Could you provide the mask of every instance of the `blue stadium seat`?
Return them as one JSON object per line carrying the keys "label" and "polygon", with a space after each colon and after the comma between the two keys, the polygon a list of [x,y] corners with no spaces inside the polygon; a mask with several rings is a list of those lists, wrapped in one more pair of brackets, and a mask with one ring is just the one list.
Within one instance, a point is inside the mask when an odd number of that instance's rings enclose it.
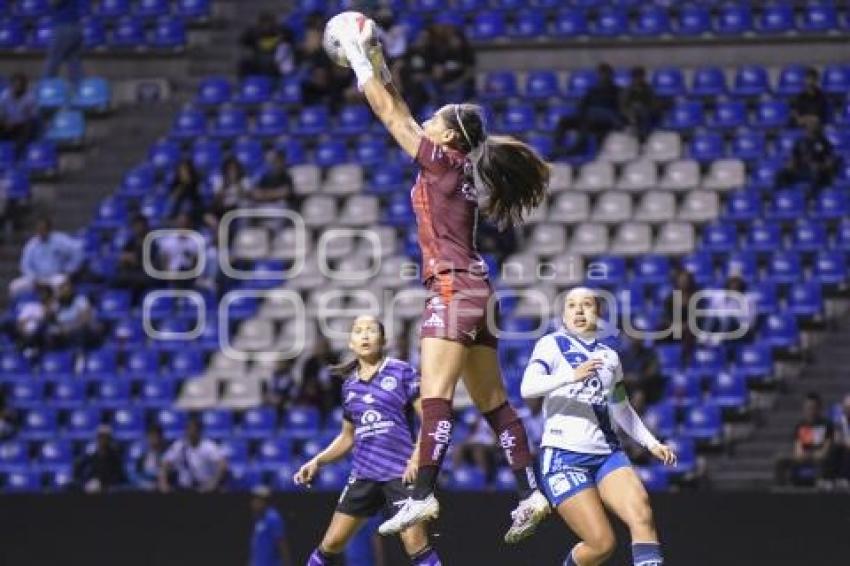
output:
{"label": "blue stadium seat", "polygon": [[175,7],[175,13],[191,21],[198,21],[203,20],[209,17],[211,12],[211,4],[210,0],[178,0],[178,1]]}
{"label": "blue stadium seat", "polygon": [[286,112],[275,105],[267,105],[262,108],[257,115],[253,130],[253,134],[261,137],[277,137],[284,134],[287,130],[288,126],[288,118]]}
{"label": "blue stadium seat", "polygon": [[336,492],[343,488],[348,480],[349,474],[347,467],[340,465],[333,464],[328,466],[321,468],[316,478],[314,485],[317,490],[322,491],[327,491]]}
{"label": "blue stadium seat", "polygon": [[113,376],[99,381],[95,381],[94,396],[92,400],[93,405],[99,407],[107,409],[115,409],[129,405],[130,397],[130,383],[123,379],[117,378]]}
{"label": "blue stadium seat", "polygon": [[162,427],[165,438],[176,438],[183,434],[187,420],[187,413],[166,408],[156,412],[156,422]]}
{"label": "blue stadium seat", "polygon": [[282,78],[279,87],[274,94],[274,102],[285,105],[291,105],[293,106],[301,104],[302,96],[302,91],[300,79],[293,77]]}
{"label": "blue stadium seat", "polygon": [[222,452],[225,456],[230,464],[245,465],[248,463],[248,447],[246,439],[236,438],[228,438],[222,440],[219,444]]}
{"label": "blue stadium seat", "polygon": [[832,145],[836,153],[843,155],[850,153],[850,133],[844,128],[836,128],[832,126],[828,126],[824,131],[825,135]]}
{"label": "blue stadium seat", "polygon": [[200,110],[190,106],[186,106],[178,115],[175,120],[171,135],[176,138],[181,139],[190,139],[205,135],[207,127],[205,115]]}
{"label": "blue stadium seat", "polygon": [[112,47],[121,48],[133,48],[141,46],[145,44],[145,32],[143,22],[133,17],[126,16],[119,19],[114,27],[109,43]]}
{"label": "blue stadium seat", "polygon": [[772,281],[762,281],[754,284],[748,293],[754,301],[759,314],[766,314],[778,312],[779,308],[779,303],[776,283]]}
{"label": "blue stadium seat", "polygon": [[796,319],[793,314],[786,312],[768,315],[762,327],[761,338],[765,343],[775,349],[790,349],[795,348],[799,343],[799,331]]}
{"label": "blue stadium seat", "polygon": [[270,101],[273,91],[273,81],[272,77],[264,76],[250,76],[243,79],[239,86],[239,89],[235,96],[235,102],[245,105],[259,105]]}
{"label": "blue stadium seat", "polygon": [[10,141],[2,141],[0,144],[0,171],[4,171],[10,169],[15,166],[17,159],[15,144]]}
{"label": "blue stadium seat", "polygon": [[515,73],[511,71],[491,71],[485,74],[483,86],[479,93],[479,98],[484,101],[493,100],[500,100],[519,95],[519,90]]}
{"label": "blue stadium seat", "polygon": [[805,76],[807,68],[801,65],[790,65],[783,68],[780,74],[778,84],[776,90],[777,94],[785,96],[792,96],[797,94],[803,90],[805,83]]}
{"label": "blue stadium seat", "polygon": [[628,32],[628,16],[626,12],[618,7],[614,6],[607,6],[603,5],[598,9],[595,20],[591,26],[591,34],[596,36],[607,37],[615,37],[623,35]]}
{"label": "blue stadium seat", "polygon": [[535,113],[534,108],[528,105],[520,104],[515,104],[508,107],[503,114],[501,126],[500,130],[509,134],[524,134],[535,128]]}
{"label": "blue stadium seat", "polygon": [[191,150],[191,159],[195,167],[201,174],[217,172],[223,160],[223,151],[220,141],[204,138],[199,138],[194,143]]}
{"label": "blue stadium seat", "polygon": [[773,370],[773,359],[771,351],[767,344],[761,343],[757,343],[743,346],[738,350],[735,365],[735,369],[741,372],[750,379],[764,378],[769,377]]}
{"label": "blue stadium seat", "polygon": [[503,14],[495,11],[483,11],[476,14],[468,31],[470,39],[481,41],[491,41],[505,36],[506,32],[506,26]]}
{"label": "blue stadium seat", "polygon": [[0,472],[4,472],[27,469],[29,463],[29,454],[28,443],[18,439],[8,439],[0,444]]}
{"label": "blue stadium seat", "polygon": [[822,72],[822,86],[825,92],[829,94],[844,94],[850,91],[850,68],[843,65],[827,65]]}
{"label": "blue stadium seat", "polygon": [[96,17],[87,17],[82,19],[83,44],[86,49],[91,50],[98,50],[104,48],[107,42],[107,37],[106,28],[102,20]]}
{"label": "blue stadium seat", "polygon": [[696,281],[700,284],[705,284],[714,280],[714,269],[712,259],[710,254],[703,252],[695,252],[686,256],[681,259],[681,267],[685,270],[692,274]]}
{"label": "blue stadium seat", "polygon": [[661,372],[668,375],[681,369],[682,365],[682,351],[681,344],[673,343],[660,343],[656,345],[656,354]]}
{"label": "blue stadium seat", "polygon": [[128,213],[126,203],[117,197],[111,196],[103,200],[99,206],[93,224],[94,228],[105,229],[117,229],[126,224],[128,217]]}
{"label": "blue stadium seat", "polygon": [[720,347],[697,347],[693,353],[693,359],[691,360],[690,369],[702,376],[714,374],[723,370],[726,363],[726,358],[725,350]]}
{"label": "blue stadium seat", "polygon": [[846,282],[848,277],[847,260],[845,255],[838,251],[823,251],[816,256],[813,276],[815,280],[827,285],[838,285]]}
{"label": "blue stadium seat", "polygon": [[766,150],[766,138],[764,133],[748,129],[741,129],[736,132],[733,138],[730,156],[746,161],[755,161],[763,158]]}
{"label": "blue stadium seat", "polygon": [[170,10],[170,0],[137,0],[135,7],[135,14],[144,17],[157,17],[167,15]]}
{"label": "blue stadium seat", "polygon": [[808,219],[799,219],[794,228],[793,235],[792,248],[797,251],[804,252],[815,252],[827,248],[827,236],[826,231],[822,223],[813,221]]}
{"label": "blue stadium seat", "polygon": [[677,465],[671,470],[676,474],[687,474],[695,471],[697,463],[696,449],[694,441],[690,438],[678,436],[666,439],[666,444],[677,454]]}
{"label": "blue stadium seat", "polygon": [[670,373],[668,379],[665,394],[670,403],[677,407],[683,408],[692,406],[699,402],[701,395],[701,377],[698,373],[687,371],[677,371]]}
{"label": "blue stadium seat", "polygon": [[579,37],[577,36],[587,35],[589,28],[585,12],[583,10],[574,8],[567,8],[559,10],[556,14],[552,31],[556,37],[564,38]]}
{"label": "blue stadium seat", "polygon": [[767,71],[763,66],[747,65],[738,68],[732,89],[732,93],[736,96],[752,97],[762,95],[770,92],[770,84]]}
{"label": "blue stadium seat", "polygon": [[664,121],[664,127],[670,129],[678,131],[691,130],[703,124],[703,107],[700,102],[693,100],[683,100],[675,103],[673,107],[668,111]]}
{"label": "blue stadium seat", "polygon": [[789,4],[783,2],[778,4],[769,4],[764,7],[756,25],[758,32],[762,34],[773,34],[789,32],[794,29],[794,8]]}
{"label": "blue stadium seat", "polygon": [[318,409],[314,407],[297,406],[289,409],[285,414],[282,432],[285,436],[293,438],[309,438],[317,434],[320,429],[321,420]]}
{"label": "blue stadium seat", "polygon": [[778,242],[781,242],[781,231],[780,227],[776,222],[762,221],[757,221],[751,225],[746,240],[746,249],[756,252],[763,253],[771,253],[776,249]]}
{"label": "blue stadium seat", "polygon": [[40,469],[44,471],[50,471],[64,469],[68,468],[73,462],[73,456],[70,441],[62,439],[51,439],[42,444],[39,451],[39,459],[38,464]]}
{"label": "blue stadium seat", "polygon": [[232,98],[232,89],[230,83],[226,77],[208,77],[202,80],[199,86],[195,101],[198,104],[206,106],[217,106],[231,102]]}
{"label": "blue stadium seat", "polygon": [[483,490],[486,486],[486,478],[482,470],[475,466],[464,465],[456,467],[453,471],[452,476],[448,486],[450,489],[460,491],[478,491]]}
{"label": "blue stadium seat", "polygon": [[739,275],[747,281],[755,280],[758,274],[758,263],[756,254],[748,250],[735,252],[729,255],[726,262],[724,273],[727,277],[733,275]]}
{"label": "blue stadium seat", "polygon": [[733,224],[723,223],[713,223],[703,227],[703,242],[702,249],[713,252],[729,252],[735,249],[738,244],[738,237],[736,228]]}
{"label": "blue stadium seat", "polygon": [[801,211],[806,211],[805,197],[802,191],[797,188],[791,188],[775,191],[773,201],[767,212],[768,218],[780,220],[793,220],[799,217]]}
{"label": "blue stadium seat", "polygon": [[250,174],[257,172],[265,163],[265,156],[262,144],[259,140],[252,138],[240,138],[234,145],[232,149],[233,154],[246,171]]}
{"label": "blue stadium seat", "polygon": [[355,147],[355,158],[358,163],[365,166],[371,166],[385,163],[389,153],[389,149],[386,140],[383,136],[366,136],[359,139]]}
{"label": "blue stadium seat", "polygon": [[653,255],[645,255],[636,257],[633,268],[633,281],[648,284],[655,284],[664,283],[669,280],[671,271],[670,262],[669,258],[665,256]]}
{"label": "blue stadium seat", "polygon": [[270,471],[275,471],[279,466],[284,465],[290,462],[292,457],[292,444],[290,440],[283,438],[267,438],[261,442],[257,452],[260,468]]}
{"label": "blue stadium seat", "polygon": [[552,157],[554,148],[554,141],[550,135],[542,134],[530,134],[526,136],[527,143],[540,155],[545,159],[549,161]]}
{"label": "blue stadium seat", "polygon": [[67,416],[65,429],[63,435],[67,438],[75,440],[90,440],[94,437],[96,429],[101,423],[101,411],[95,407],[85,406],[70,410]]}
{"label": "blue stadium seat", "polygon": [[328,108],[321,106],[313,106],[309,107],[304,107],[301,111],[295,131],[301,135],[316,135],[324,133],[328,131],[330,127],[330,122]]}
{"label": "blue stadium seat", "polygon": [[802,131],[798,129],[788,129],[786,128],[777,133],[775,143],[774,154],[780,159],[785,160],[790,156],[797,141],[802,136]]}
{"label": "blue stadium seat", "polygon": [[149,41],[149,45],[157,48],[168,49],[182,48],[186,43],[186,31],[183,19],[179,17],[164,16],[158,19],[154,27],[152,35]]}
{"label": "blue stadium seat", "polygon": [[790,118],[790,110],[786,102],[779,100],[767,100],[762,102],[757,106],[754,124],[762,128],[780,128],[786,125]]}
{"label": "blue stadium seat", "polygon": [[129,315],[131,299],[129,291],[122,289],[108,289],[100,296],[98,314],[104,318],[113,320]]}
{"label": "blue stadium seat", "polygon": [[274,146],[276,150],[283,152],[287,159],[287,163],[290,165],[306,164],[306,151],[301,141],[294,138],[284,137],[279,139],[275,142]]}
{"label": "blue stadium seat", "polygon": [[328,167],[341,164],[348,162],[347,148],[345,143],[341,140],[337,139],[330,139],[320,143],[317,147],[315,157],[316,164],[322,167]]}
{"label": "blue stadium seat", "polygon": [[707,6],[694,4],[684,4],[678,12],[677,24],[675,27],[676,34],[684,36],[699,36],[710,31],[711,27],[711,14]]}
{"label": "blue stadium seat", "polygon": [[212,126],[212,135],[218,138],[225,139],[238,137],[246,134],[248,126],[248,118],[246,113],[243,109],[235,107],[225,106],[219,110]]}
{"label": "blue stadium seat", "polygon": [[715,442],[720,440],[723,434],[721,414],[718,405],[711,403],[706,403],[694,406],[686,410],[682,431],[684,436],[699,440]]}
{"label": "blue stadium seat", "polygon": [[710,375],[710,390],[712,402],[722,408],[746,408],[749,400],[749,394],[745,377],[742,373],[725,371],[720,371]]}
{"label": "blue stadium seat", "polygon": [[120,407],[113,414],[111,422],[114,437],[122,441],[139,439],[143,436],[145,428],[145,419],[144,410],[140,407]]}
{"label": "blue stadium seat", "polygon": [[440,12],[448,9],[446,0],[411,0],[409,7],[412,12]]}
{"label": "blue stadium seat", "polygon": [[69,85],[64,79],[56,78],[47,78],[39,81],[36,87],[36,101],[39,107],[43,109],[58,109],[67,106],[71,100],[71,91]]}
{"label": "blue stadium seat", "polygon": [[167,377],[157,377],[155,376],[151,379],[145,379],[141,384],[139,391],[139,403],[144,407],[150,409],[160,409],[170,406],[174,401],[176,390],[176,381]]}
{"label": "blue stadium seat", "polygon": [[632,35],[646,37],[656,37],[661,36],[670,32],[670,21],[668,13],[664,7],[652,5],[644,5],[638,10],[634,23],[631,28]]}
{"label": "blue stadium seat", "polygon": [[847,217],[850,213],[850,199],[844,190],[836,188],[828,188],[821,191],[815,201],[810,217],[816,220],[835,220]]}
{"label": "blue stadium seat", "polygon": [[577,114],[578,108],[575,103],[568,103],[566,104],[549,104],[544,113],[543,123],[539,129],[550,133],[556,129],[558,124],[563,117],[571,117]]}
{"label": "blue stadium seat", "polygon": [[754,188],[762,189],[766,191],[775,188],[775,179],[778,172],[782,166],[781,162],[769,160],[764,160],[754,164],[750,173],[750,182]]}
{"label": "blue stadium seat", "polygon": [[525,87],[525,96],[532,99],[541,99],[557,97],[560,95],[560,88],[557,74],[552,71],[530,71],[526,78]]}
{"label": "blue stadium seat", "polygon": [[727,84],[725,74],[721,68],[717,67],[700,67],[695,70],[692,82],[691,91],[692,95],[704,97],[715,97],[727,94]]}
{"label": "blue stadium seat", "polygon": [[666,492],[669,488],[669,471],[663,467],[656,465],[648,466],[635,466],[635,470],[646,490],[651,493],[660,492]]}
{"label": "blue stadium seat", "polygon": [[823,306],[822,288],[820,282],[816,281],[806,281],[808,282],[798,283],[791,286],[788,293],[787,303],[787,307],[790,312],[799,317],[808,318],[819,317],[823,311]]}
{"label": "blue stadium seat", "polygon": [[545,14],[536,10],[523,10],[515,14],[514,19],[514,23],[509,29],[509,35],[518,38],[526,38],[535,39],[546,34],[546,21]]}
{"label": "blue stadium seat", "polygon": [[722,35],[740,35],[751,30],[753,26],[751,6],[736,3],[734,4],[727,4],[720,7],[715,23],[714,28],[715,33]]}
{"label": "blue stadium seat", "polygon": [[41,477],[41,473],[35,470],[21,470],[8,473],[4,483],[3,491],[11,493],[31,493],[41,491],[42,486]]}
{"label": "blue stadium seat", "polygon": [[74,107],[87,111],[100,112],[105,112],[111,107],[111,88],[109,82],[105,79],[101,77],[86,77],[79,84],[73,98],[72,103]]}
{"label": "blue stadium seat", "polygon": [[108,348],[104,348],[89,352],[85,361],[85,370],[87,375],[95,377],[111,377],[115,375],[117,371],[117,358],[115,350]]}
{"label": "blue stadium seat", "polygon": [[275,430],[277,420],[275,410],[270,407],[248,409],[243,416],[242,425],[239,432],[243,436],[247,438],[266,438],[272,435]]}
{"label": "blue stadium seat", "polygon": [[144,196],[151,192],[155,191],[156,177],[156,172],[150,165],[141,165],[130,170],[125,174],[121,190],[122,194],[127,195]]}
{"label": "blue stadium seat", "polygon": [[225,409],[212,409],[201,412],[201,420],[205,434],[216,439],[222,439],[232,437],[234,424],[232,411]]}
{"label": "blue stadium seat", "polygon": [[65,377],[55,379],[49,383],[52,391],[49,405],[61,409],[74,409],[83,407],[86,399],[85,390],[85,382],[69,374]]}
{"label": "blue stadium seat", "polygon": [[676,427],[676,421],[674,408],[672,404],[664,400],[653,405],[648,406],[642,416],[642,420],[651,431],[657,436],[661,438],[668,438],[675,433]]}
{"label": "blue stadium seat", "polygon": [[826,32],[838,28],[838,18],[835,6],[830,2],[816,2],[805,7],[803,11],[802,18],[799,26],[801,31],[817,33]]}
{"label": "blue stadium seat", "polygon": [[717,128],[736,128],[744,125],[748,122],[747,117],[747,110],[745,105],[742,101],[734,100],[718,101],[714,112],[709,121],[710,125]]}
{"label": "blue stadium seat", "polygon": [[595,285],[613,288],[622,284],[626,278],[626,267],[625,258],[618,256],[602,256],[594,258],[593,264],[598,267],[598,271],[597,275],[603,275],[605,276],[593,278],[593,284]]}
{"label": "blue stadium seat", "polygon": [[64,109],[58,111],[53,115],[48,124],[45,133],[45,138],[57,144],[78,145],[82,143],[84,139],[86,131],[86,124],[84,116],[82,112],[78,110],[72,110]]}
{"label": "blue stadium seat", "polygon": [[684,76],[680,68],[674,67],[663,67],[655,70],[652,75],[651,83],[653,88],[658,96],[666,97],[683,96],[686,92],[686,86]]}
{"label": "blue stadium seat", "polygon": [[44,381],[21,380],[12,383],[8,390],[7,401],[10,407],[21,409],[27,409],[39,407],[44,404]]}
{"label": "blue stadium seat", "polygon": [[31,195],[31,183],[28,174],[24,171],[13,169],[5,172],[0,179],[0,186],[3,186],[7,199],[22,201],[29,199]]}
{"label": "blue stadium seat", "polygon": [[68,351],[50,351],[43,354],[41,362],[41,375],[46,378],[57,378],[71,376],[74,372],[74,355]]}
{"label": "blue stadium seat", "polygon": [[55,409],[46,407],[39,407],[28,410],[23,418],[23,425],[20,432],[20,438],[28,440],[45,440],[56,437],[57,431],[57,414]]}
{"label": "blue stadium seat", "polygon": [[0,21],[0,48],[7,49],[15,49],[25,45],[25,30],[20,20],[14,19],[4,19]]}
{"label": "blue stadium seat", "polygon": [[165,139],[159,141],[149,150],[148,161],[160,171],[171,171],[177,164],[181,157],[181,149],[179,143]]}
{"label": "blue stadium seat", "polygon": [[702,163],[708,163],[725,157],[725,144],[722,136],[719,132],[711,130],[709,130],[695,132],[689,147],[689,156]]}

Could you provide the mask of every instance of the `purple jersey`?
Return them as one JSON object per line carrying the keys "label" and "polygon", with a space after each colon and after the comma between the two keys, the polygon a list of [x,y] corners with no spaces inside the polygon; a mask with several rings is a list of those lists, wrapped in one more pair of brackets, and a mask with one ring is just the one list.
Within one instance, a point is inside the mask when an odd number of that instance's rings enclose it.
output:
{"label": "purple jersey", "polygon": [[392,358],[386,358],[381,367],[370,380],[360,380],[355,372],[344,382],[342,391],[344,418],[353,424],[355,431],[352,475],[357,478],[378,481],[387,481],[401,478],[414,448],[414,433],[412,423],[412,403],[419,397],[419,375],[408,363]]}

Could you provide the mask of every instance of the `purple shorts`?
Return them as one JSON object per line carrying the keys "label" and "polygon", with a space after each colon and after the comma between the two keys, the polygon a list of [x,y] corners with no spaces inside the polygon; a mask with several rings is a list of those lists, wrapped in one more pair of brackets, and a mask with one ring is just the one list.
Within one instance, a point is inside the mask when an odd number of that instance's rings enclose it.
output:
{"label": "purple shorts", "polygon": [[490,298],[493,294],[492,286],[487,278],[464,271],[449,271],[432,276],[425,281],[425,287],[430,293],[420,325],[420,336],[438,338],[458,342],[466,346],[479,346],[497,347],[497,339],[492,332],[495,328],[496,303],[490,305]]}

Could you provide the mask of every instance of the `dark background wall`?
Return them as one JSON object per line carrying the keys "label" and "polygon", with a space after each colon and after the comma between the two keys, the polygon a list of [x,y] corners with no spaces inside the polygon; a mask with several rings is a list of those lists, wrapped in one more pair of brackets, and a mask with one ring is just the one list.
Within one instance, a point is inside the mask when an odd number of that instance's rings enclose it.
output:
{"label": "dark background wall", "polygon": [[[0,566],[56,565],[115,566],[142,566],[247,565],[250,518],[247,496],[234,494],[209,496],[116,494],[107,496],[61,495],[39,496],[5,496],[0,499]],[[701,493],[697,494],[667,494],[655,497],[653,503],[669,566],[837,565],[850,563],[850,495]],[[549,520],[535,536],[517,547],[507,547],[501,541],[514,500],[507,494],[443,494],[443,514],[432,530],[446,566],[558,566],[575,539],[559,521]],[[297,564],[305,564],[307,554],[319,539],[336,502],[335,494],[286,494],[275,497],[275,504],[286,519]],[[626,534],[619,530],[620,549],[609,565],[630,564]],[[386,545],[389,566],[408,564],[395,540]]]}

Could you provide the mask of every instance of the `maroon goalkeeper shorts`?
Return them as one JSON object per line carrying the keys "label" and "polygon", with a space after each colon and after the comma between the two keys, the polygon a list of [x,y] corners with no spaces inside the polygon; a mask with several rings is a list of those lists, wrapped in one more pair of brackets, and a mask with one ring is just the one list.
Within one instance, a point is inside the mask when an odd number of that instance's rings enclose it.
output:
{"label": "maroon goalkeeper shorts", "polygon": [[431,277],[425,281],[425,287],[430,293],[420,325],[420,336],[438,338],[458,342],[466,346],[479,346],[497,347],[497,339],[494,335],[495,327],[496,304],[490,304],[490,298],[493,294],[493,289],[488,279],[465,271],[448,271]]}

